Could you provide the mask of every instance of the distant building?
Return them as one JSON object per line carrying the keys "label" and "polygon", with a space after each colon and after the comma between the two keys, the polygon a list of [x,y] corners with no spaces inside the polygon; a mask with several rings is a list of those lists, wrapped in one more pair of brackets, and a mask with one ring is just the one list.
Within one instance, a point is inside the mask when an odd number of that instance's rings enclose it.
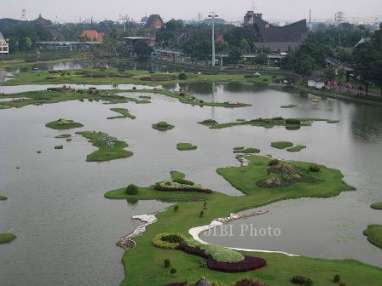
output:
{"label": "distant building", "polygon": [[48,26],[52,25],[52,22],[51,21],[44,18],[43,18],[41,14],[40,14],[38,18],[33,21],[33,22],[43,26]]}
{"label": "distant building", "polygon": [[157,30],[162,28],[164,24],[164,23],[160,15],[156,14],[154,14],[149,16],[145,24],[145,27],[150,29],[154,29]]}
{"label": "distant building", "polygon": [[271,24],[262,19],[262,14],[252,11],[248,11],[244,18],[244,25],[246,26],[253,27],[253,31],[255,39],[255,45],[257,49],[270,49],[271,52],[287,52],[291,49],[295,49],[304,41],[308,33],[308,29],[306,20],[302,20],[295,23],[283,26],[276,26]]}
{"label": "distant building", "polygon": [[3,35],[0,31],[0,55],[9,54],[9,46],[7,42],[3,36]]}
{"label": "distant building", "polygon": [[87,50],[91,48],[92,47],[98,46],[102,44],[101,42],[90,41],[86,42],[80,41],[39,41],[41,42],[36,42],[36,46],[41,50],[64,50],[68,51],[81,50]]}
{"label": "distant building", "polygon": [[94,30],[83,30],[80,36],[81,40],[88,41],[99,42],[103,42],[104,38],[104,33],[99,33],[98,31]]}

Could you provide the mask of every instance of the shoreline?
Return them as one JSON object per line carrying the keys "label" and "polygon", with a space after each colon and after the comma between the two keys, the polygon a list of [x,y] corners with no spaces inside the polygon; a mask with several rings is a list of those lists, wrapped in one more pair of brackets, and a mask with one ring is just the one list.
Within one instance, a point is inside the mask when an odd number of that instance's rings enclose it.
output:
{"label": "shoreline", "polygon": [[[232,214],[228,217],[224,218],[218,218],[213,220],[210,224],[191,228],[188,232],[192,237],[195,240],[200,243],[206,245],[211,244],[205,241],[200,238],[200,234],[201,234],[222,225],[227,224],[233,221],[239,220],[262,215],[269,213],[271,211],[260,211],[262,210],[246,215]],[[239,248],[222,246],[225,248],[238,251],[248,252],[269,253],[273,253],[285,255],[291,257],[297,257],[301,255],[292,254],[287,252],[276,250],[267,250],[253,249]]]}

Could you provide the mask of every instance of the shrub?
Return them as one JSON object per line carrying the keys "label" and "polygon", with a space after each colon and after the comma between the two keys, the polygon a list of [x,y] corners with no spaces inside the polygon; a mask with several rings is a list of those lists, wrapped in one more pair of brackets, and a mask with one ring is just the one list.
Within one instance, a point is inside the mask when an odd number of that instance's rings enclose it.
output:
{"label": "shrub", "polygon": [[341,280],[339,275],[337,274],[336,274],[333,279],[334,284],[335,283],[339,283]]}
{"label": "shrub", "polygon": [[199,217],[203,217],[204,215],[204,211],[202,210],[199,215]]}
{"label": "shrub", "polygon": [[269,163],[268,165],[271,166],[275,166],[279,164],[279,160],[277,159],[272,159]]}
{"label": "shrub", "polygon": [[176,204],[174,207],[174,212],[178,212],[179,208],[178,204],[177,206]]}
{"label": "shrub", "polygon": [[294,119],[290,118],[292,119],[286,119],[285,121],[286,125],[301,125],[301,120],[297,119]]}
{"label": "shrub", "polygon": [[176,249],[179,245],[181,242],[185,241],[186,238],[181,234],[177,234],[161,233],[162,234],[157,234],[153,239],[152,241],[153,245],[159,248],[168,249]]}
{"label": "shrub", "polygon": [[169,268],[171,265],[171,263],[169,259],[165,259],[164,262],[164,266],[165,268]]}
{"label": "shrub", "polygon": [[302,276],[294,276],[293,278],[292,276],[291,283],[299,285],[309,286],[313,285],[313,281],[309,278]]}
{"label": "shrub", "polygon": [[174,274],[178,271],[174,268],[171,268],[170,273],[172,274]]}
{"label": "shrub", "polygon": [[193,186],[194,184],[195,183],[189,180],[178,178],[174,180],[174,182],[184,185],[186,185]]}
{"label": "shrub", "polygon": [[252,279],[243,279],[241,280],[236,282],[233,286],[266,286],[266,284],[264,284],[258,281],[256,281]]}
{"label": "shrub", "polygon": [[207,209],[207,202],[206,200],[203,204],[203,208],[206,209]]}
{"label": "shrub", "polygon": [[179,80],[187,80],[187,74],[183,73],[180,73],[178,77]]}
{"label": "shrub", "polygon": [[138,193],[138,187],[136,185],[130,184],[126,189],[126,193],[129,195],[137,195]]}
{"label": "shrub", "polygon": [[316,173],[320,172],[320,167],[316,165],[312,165],[309,167],[309,171],[311,172],[315,172]]}

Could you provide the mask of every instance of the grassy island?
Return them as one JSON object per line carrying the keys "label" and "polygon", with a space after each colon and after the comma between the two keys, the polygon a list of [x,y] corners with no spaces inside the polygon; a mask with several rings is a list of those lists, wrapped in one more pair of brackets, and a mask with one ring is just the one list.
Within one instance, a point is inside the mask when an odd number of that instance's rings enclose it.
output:
{"label": "grassy island", "polygon": [[173,129],[175,126],[168,123],[164,121],[160,121],[160,122],[153,124],[152,123],[152,128],[160,131],[167,131]]}
{"label": "grassy island", "polygon": [[215,120],[209,119],[200,122],[198,123],[204,125],[212,129],[220,129],[246,125],[253,126],[268,128],[272,128],[276,126],[283,126],[289,130],[295,130],[300,128],[304,126],[311,126],[313,122],[320,121],[328,122],[329,120],[325,119],[311,118],[287,118],[287,119],[280,117],[276,117],[272,118],[261,118],[250,120],[238,120],[233,122],[221,123],[216,122]]}
{"label": "grassy island", "polygon": [[10,243],[16,239],[16,235],[15,235],[11,233],[0,233],[0,244],[5,244]]}
{"label": "grassy island", "polygon": [[47,127],[54,129],[61,130],[65,130],[69,129],[80,128],[84,126],[80,123],[74,122],[73,120],[65,119],[58,119],[58,120],[47,123],[46,126]]}
{"label": "grassy island", "polygon": [[124,149],[129,146],[126,142],[118,140],[117,138],[112,137],[106,133],[93,131],[86,131],[82,132],[77,133],[88,139],[94,146],[98,148],[98,150],[88,155],[87,156],[87,162],[101,162],[114,160],[116,159],[127,158],[133,155],[133,153]]}
{"label": "grassy island", "polygon": [[129,110],[125,108],[111,108],[110,110],[117,113],[122,114],[119,116],[109,117],[106,119],[119,119],[123,118],[136,119],[136,116],[135,116],[129,112]]}
{"label": "grassy island", "polygon": [[0,201],[4,201],[8,199],[7,197],[1,194],[0,195]]}
{"label": "grassy island", "polygon": [[382,249],[382,225],[369,225],[367,229],[367,230],[364,231],[364,235],[367,236],[368,241],[374,245]]}
{"label": "grassy island", "polygon": [[[172,283],[186,281],[193,284],[203,276],[224,285],[229,285],[243,278],[256,279],[270,285],[281,286],[289,286],[291,278],[296,275],[303,275],[312,279],[315,285],[327,285],[335,274],[339,274],[343,281],[350,281],[354,285],[379,286],[382,276],[382,270],[353,260],[330,260],[302,257],[290,257],[279,254],[255,253],[245,253],[245,255],[266,259],[267,266],[259,270],[242,273],[224,273],[208,269],[205,265],[204,259],[178,250],[159,248],[153,245],[153,239],[162,233],[175,234],[180,234],[189,239],[188,230],[193,227],[209,224],[215,218],[226,217],[231,213],[246,209],[258,207],[282,200],[306,197],[330,197],[351,189],[343,180],[343,176],[340,171],[306,162],[288,162],[281,164],[277,164],[270,158],[255,155],[248,157],[249,163],[248,167],[232,167],[217,169],[219,173],[235,187],[243,192],[244,196],[232,197],[221,193],[163,192],[155,190],[153,186],[149,187],[139,187],[139,193],[133,197],[138,200],[160,200],[177,202],[176,207],[170,207],[157,215],[158,221],[148,227],[143,235],[136,238],[137,247],[126,251],[123,258],[123,263],[125,267],[125,280],[120,284],[124,286],[141,285],[163,286]],[[258,183],[268,178],[268,168],[275,163],[273,172],[277,172],[279,166],[284,166],[280,172],[289,172],[286,170],[296,170],[304,176],[290,181],[288,185],[273,188],[259,186]],[[126,187],[106,193],[105,197],[112,199],[127,199],[131,197],[126,192]],[[172,273],[162,265],[166,259],[170,259],[172,267],[176,268],[176,273]],[[184,178],[181,172],[172,172],[172,178]]]}
{"label": "grassy island", "polygon": [[260,150],[256,148],[252,147],[243,147],[239,146],[241,147],[234,147],[233,152],[236,154],[255,154],[260,153]]}
{"label": "grassy island", "polygon": [[372,208],[376,210],[382,210],[382,202],[377,202],[379,203],[375,203],[371,205],[371,209]]}
{"label": "grassy island", "polygon": [[176,147],[178,149],[176,150],[183,151],[187,151],[196,150],[198,147],[197,146],[190,143],[178,143]]}
{"label": "grassy island", "polygon": [[292,142],[286,141],[274,141],[276,142],[272,142],[271,145],[274,148],[282,150],[287,148],[291,148],[294,144]]}

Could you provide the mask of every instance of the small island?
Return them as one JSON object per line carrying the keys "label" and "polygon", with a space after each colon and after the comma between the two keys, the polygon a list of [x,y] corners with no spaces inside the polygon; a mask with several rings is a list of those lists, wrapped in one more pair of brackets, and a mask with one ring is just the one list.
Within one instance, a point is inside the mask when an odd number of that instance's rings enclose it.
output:
{"label": "small island", "polygon": [[378,210],[382,210],[382,202],[378,202],[371,205],[372,210],[373,209]]}
{"label": "small island", "polygon": [[252,147],[247,147],[242,146],[238,147],[234,147],[233,152],[236,154],[255,154],[260,153],[260,150],[256,148]]}
{"label": "small island", "polygon": [[161,121],[152,125],[152,128],[160,131],[167,131],[172,129],[176,126],[174,126],[164,121]]}
{"label": "small island", "polygon": [[277,149],[284,150],[284,149],[293,147],[294,144],[292,142],[286,141],[274,141],[276,142],[272,142],[271,145],[272,147]]}
{"label": "small island", "polygon": [[0,201],[4,201],[8,199],[7,197],[1,194],[0,195]]}
{"label": "small island", "polygon": [[300,145],[296,145],[287,149],[288,152],[299,152],[307,148],[306,147],[305,145],[298,144]]}
{"label": "small island", "polygon": [[381,248],[382,250],[382,225],[369,225],[367,229],[364,231],[364,235],[367,237],[368,241],[379,248]]}
{"label": "small island", "polygon": [[50,122],[46,124],[46,127],[58,130],[63,130],[70,129],[79,128],[83,127],[83,125],[72,120],[66,119],[58,119],[58,120]]}
{"label": "small island", "polygon": [[190,143],[178,143],[176,147],[178,151],[187,151],[196,150],[198,147],[197,146]]}
{"label": "small island", "polygon": [[135,116],[129,112],[129,110],[125,108],[111,108],[110,110],[117,113],[122,114],[118,116],[109,117],[106,119],[124,119],[122,118],[136,119],[136,116]]}
{"label": "small island", "polygon": [[0,244],[5,244],[10,243],[16,239],[16,235],[15,235],[11,233],[0,233]]}
{"label": "small island", "polygon": [[131,157],[133,153],[124,149],[129,146],[126,142],[118,140],[118,139],[107,134],[102,132],[90,131],[85,131],[76,133],[88,139],[93,145],[93,146],[98,147],[98,150],[88,155],[86,161],[89,162],[102,162]]}

